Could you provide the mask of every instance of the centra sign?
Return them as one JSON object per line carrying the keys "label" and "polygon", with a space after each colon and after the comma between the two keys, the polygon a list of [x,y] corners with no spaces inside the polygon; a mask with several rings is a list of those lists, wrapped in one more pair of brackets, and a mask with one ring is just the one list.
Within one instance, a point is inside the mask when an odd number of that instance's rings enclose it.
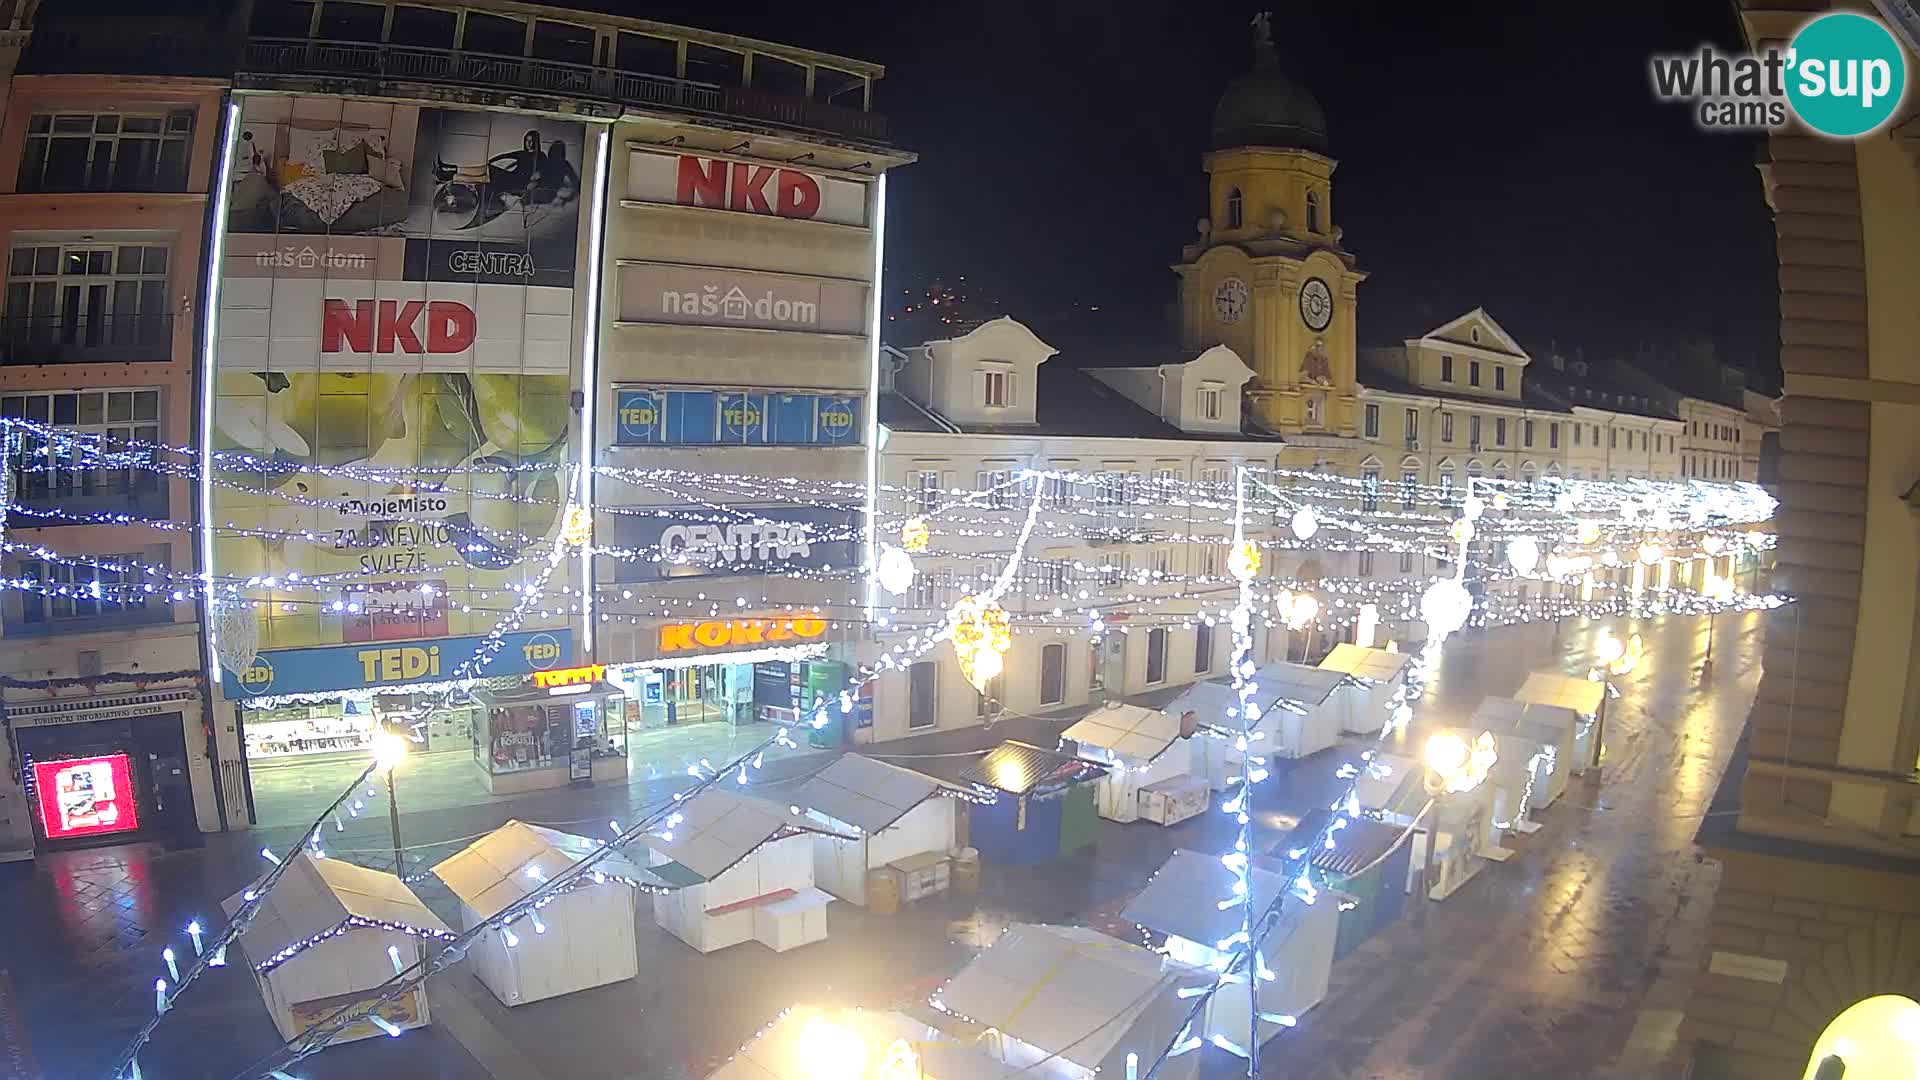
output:
{"label": "centra sign", "polygon": [[659,629],[659,651],[665,653],[771,644],[784,644],[819,639],[828,629],[827,621],[816,617],[798,616],[790,618],[756,618],[663,624]]}

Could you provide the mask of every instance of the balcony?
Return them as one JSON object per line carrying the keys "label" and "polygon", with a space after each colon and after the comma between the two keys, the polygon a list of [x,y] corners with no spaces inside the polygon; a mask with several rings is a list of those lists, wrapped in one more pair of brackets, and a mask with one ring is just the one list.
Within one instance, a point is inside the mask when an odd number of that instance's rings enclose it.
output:
{"label": "balcony", "polygon": [[246,44],[241,70],[262,77],[306,75],[420,83],[546,94],[753,121],[877,142],[888,137],[884,115],[764,91],[557,61],[388,44],[281,38],[253,38]]}
{"label": "balcony", "polygon": [[11,366],[86,363],[136,363],[169,362],[172,358],[173,315],[167,314],[125,316],[35,316],[0,319],[0,365]]}

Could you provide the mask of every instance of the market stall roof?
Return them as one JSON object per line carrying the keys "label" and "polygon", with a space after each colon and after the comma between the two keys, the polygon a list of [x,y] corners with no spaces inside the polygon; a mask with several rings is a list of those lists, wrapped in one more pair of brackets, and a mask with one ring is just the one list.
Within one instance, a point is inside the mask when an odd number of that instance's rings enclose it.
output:
{"label": "market stall roof", "polygon": [[832,1010],[803,1006],[788,1010],[712,1074],[708,1080],[817,1080],[820,1076],[819,1047],[825,1043],[850,1046],[856,1042],[864,1052],[864,1068],[831,1074],[839,1080],[887,1080],[896,1075],[887,1068],[890,1052],[896,1040],[907,1043],[920,1068],[911,1075],[968,1080],[1006,1080],[1023,1075],[1024,1069],[999,1061],[957,1039],[899,1012],[852,1009]]}
{"label": "market stall roof", "polygon": [[1372,682],[1388,682],[1400,676],[1411,662],[1411,657],[1407,654],[1374,648],[1363,647],[1348,643],[1339,643],[1318,666]]}
{"label": "market stall roof", "polygon": [[765,844],[800,831],[837,835],[814,824],[808,819],[765,800],[740,795],[719,787],[711,787],[681,802],[676,809],[682,820],[662,834],[648,834],[640,841],[655,852],[687,868],[703,880],[711,881]]}
{"label": "market stall roof", "polygon": [[[314,859],[305,848],[289,857],[289,866],[258,906],[254,920],[240,939],[257,967],[291,946],[332,932],[347,924],[357,922],[402,927],[413,933],[436,937],[451,934],[447,926],[395,875],[331,858]],[[230,917],[245,903],[252,886],[223,900],[222,908]]]}
{"label": "market stall roof", "polygon": [[935,796],[947,786],[929,775],[854,753],[845,753],[791,793],[793,802],[804,810],[813,810],[873,835],[887,828],[925,800]]}
{"label": "market stall roof", "polygon": [[1024,795],[1043,787],[1058,785],[1072,785],[1097,778],[1108,772],[1107,768],[1080,758],[1017,741],[1009,740],[998,745],[964,770],[962,779],[986,787],[1016,795]]}
{"label": "market stall roof", "polygon": [[1556,742],[1555,733],[1573,730],[1579,722],[1579,714],[1568,708],[1501,697],[1488,697],[1473,713],[1469,726],[1479,730],[1491,731],[1496,735],[1509,734],[1545,743]]}
{"label": "market stall roof", "polygon": [[1327,827],[1332,811],[1320,808],[1308,812],[1275,850],[1283,854],[1300,847],[1311,845],[1309,860],[1315,868],[1344,877],[1351,877],[1382,859],[1410,835],[1410,828],[1365,818],[1350,819],[1347,825],[1337,830],[1335,847],[1329,850],[1319,839],[1321,831]]}
{"label": "market stall roof", "polygon": [[1361,807],[1392,813],[1412,813],[1418,810],[1424,801],[1424,767],[1414,758],[1376,751],[1371,760],[1358,762],[1359,774],[1355,780],[1355,797]]}
{"label": "market stall roof", "polygon": [[[433,871],[463,903],[485,919],[516,903],[603,846],[603,842],[512,819],[504,825],[432,867]],[[629,883],[664,886],[669,884],[620,854],[610,854],[597,861],[592,868]]]}
{"label": "market stall roof", "polygon": [[[1122,911],[1122,917],[1154,932],[1175,935],[1211,947],[1240,929],[1243,912],[1237,907],[1222,911],[1218,905],[1230,895],[1237,875],[1218,856],[1178,848]],[[1278,865],[1256,859],[1251,865],[1254,911],[1265,911],[1286,885]]]}
{"label": "market stall roof", "polygon": [[1184,735],[1178,714],[1122,703],[1113,703],[1088,714],[1065,730],[1062,737],[1086,745],[1105,748],[1119,757],[1138,762],[1153,762]]}
{"label": "market stall roof", "polygon": [[1277,661],[1260,668],[1254,677],[1257,688],[1253,699],[1259,702],[1288,701],[1307,706],[1314,706],[1325,702],[1333,692],[1347,677],[1346,673],[1332,669],[1315,667],[1284,661]]}
{"label": "market stall roof", "polygon": [[1223,729],[1232,723],[1228,710],[1237,710],[1239,706],[1237,693],[1228,681],[1206,681],[1190,684],[1162,710],[1173,717],[1180,717],[1189,712],[1193,712],[1198,723],[1204,727]]}
{"label": "market stall roof", "polygon": [[1606,692],[1604,683],[1584,677],[1545,672],[1533,672],[1513,698],[1521,701],[1563,707],[1583,716],[1593,716],[1598,713]]}
{"label": "market stall roof", "polygon": [[936,997],[935,1005],[1085,1068],[1111,1076],[1124,1076],[1126,1054],[1135,1052],[1142,1063],[1153,1061],[1178,1037],[1187,1024],[1191,1002],[1177,995],[1182,988],[1212,985],[1214,974],[1174,962],[1149,950],[1085,928],[1015,923],[989,948],[960,971]]}

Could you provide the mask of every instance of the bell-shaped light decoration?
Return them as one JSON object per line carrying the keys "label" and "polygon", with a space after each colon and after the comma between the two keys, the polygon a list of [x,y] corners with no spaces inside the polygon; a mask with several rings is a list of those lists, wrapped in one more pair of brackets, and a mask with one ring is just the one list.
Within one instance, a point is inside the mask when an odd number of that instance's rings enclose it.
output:
{"label": "bell-shaped light decoration", "polygon": [[1509,541],[1506,550],[1508,562],[1515,572],[1521,575],[1530,575],[1538,564],[1541,556],[1540,546],[1537,540],[1530,536],[1522,536]]}
{"label": "bell-shaped light decoration", "polygon": [[893,596],[903,595],[911,587],[915,572],[911,556],[903,549],[889,545],[884,545],[878,561],[875,576],[880,586]]}
{"label": "bell-shaped light decoration", "polygon": [[958,602],[953,611],[952,642],[964,676],[979,692],[985,693],[987,684],[1004,669],[1004,657],[1011,644],[1010,618],[998,603],[977,595],[970,595]]}
{"label": "bell-shaped light decoration", "polygon": [[1232,549],[1228,561],[1229,571],[1236,580],[1243,582],[1252,580],[1259,575],[1262,564],[1262,556],[1257,546],[1251,541],[1243,541]]}
{"label": "bell-shaped light decoration", "polygon": [[1292,515],[1290,521],[1290,527],[1296,538],[1303,541],[1309,539],[1317,532],[1318,526],[1317,520],[1310,507],[1300,506]]}
{"label": "bell-shaped light decoration", "polygon": [[1461,582],[1453,578],[1442,578],[1428,587],[1421,597],[1421,611],[1423,620],[1428,624],[1429,632],[1437,639],[1443,639],[1464,626],[1472,608],[1472,597]]}

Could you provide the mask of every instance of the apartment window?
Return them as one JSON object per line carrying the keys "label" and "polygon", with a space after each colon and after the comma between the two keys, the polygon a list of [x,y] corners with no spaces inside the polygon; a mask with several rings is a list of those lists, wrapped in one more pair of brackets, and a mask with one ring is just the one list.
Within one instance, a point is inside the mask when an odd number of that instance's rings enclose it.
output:
{"label": "apartment window", "polygon": [[1318,192],[1309,191],[1306,195],[1306,221],[1308,231],[1315,234],[1322,232],[1321,221],[1321,207]]}
{"label": "apartment window", "polygon": [[1469,441],[1471,446],[1476,448],[1480,446],[1482,441],[1482,417],[1478,415],[1469,416]]}
{"label": "apartment window", "polygon": [[1413,567],[1413,552],[1409,550],[1404,550],[1399,553],[1399,571],[1404,574],[1412,571]]}
{"label": "apartment window", "polygon": [[1212,486],[1221,486],[1227,482],[1227,468],[1218,466],[1207,466],[1201,470],[1200,479],[1203,485]]}
{"label": "apartment window", "polygon": [[1153,474],[1155,497],[1161,501],[1171,501],[1181,496],[1181,489],[1184,485],[1184,478],[1180,470],[1168,468],[1156,468]]}
{"label": "apartment window", "polygon": [[1103,585],[1109,587],[1118,586],[1125,581],[1130,569],[1130,558],[1126,552],[1109,552],[1101,556],[1100,567],[1100,578]]}
{"label": "apartment window", "polygon": [[1453,472],[1451,468],[1442,468],[1438,475],[1440,491],[1443,499],[1450,495],[1454,482]]}
{"label": "apartment window", "polygon": [[1599,426],[1596,424],[1591,426],[1592,445],[1596,448],[1600,445]]}
{"label": "apartment window", "polygon": [[1172,549],[1166,545],[1155,545],[1150,551],[1150,566],[1153,573],[1163,579],[1170,576],[1173,572],[1172,565]]}
{"label": "apartment window", "polygon": [[64,590],[68,595],[48,595],[30,588],[19,590],[21,624],[46,628],[80,624],[87,620],[118,621],[133,617],[164,614],[167,609],[160,595],[121,587],[141,583],[150,576],[134,566],[166,568],[166,547],[132,553],[88,556],[89,561],[68,563],[27,559],[18,564],[18,577],[51,590]]}
{"label": "apartment window", "polygon": [[1560,429],[1558,423],[1550,423],[1548,428],[1550,449],[1558,449],[1560,445]]}
{"label": "apartment window", "polygon": [[1363,511],[1368,512],[1377,511],[1379,503],[1379,492],[1380,470],[1376,467],[1368,467],[1363,469],[1362,476],[1363,498]]}
{"label": "apartment window", "polygon": [[[64,391],[0,396],[0,416],[23,419],[83,435],[100,436],[100,449],[126,455],[129,439],[152,444],[160,440],[159,390]],[[25,502],[83,499],[96,496],[120,497],[162,490],[158,473],[142,468],[88,468],[82,463],[92,457],[93,447],[58,449],[31,433],[22,436],[20,451],[14,465],[16,497]],[[107,509],[74,505],[69,510]]]}
{"label": "apartment window", "polygon": [[1195,645],[1194,674],[1201,675],[1211,673],[1214,665],[1214,639],[1215,629],[1213,625],[1202,622],[1195,628]]}
{"label": "apartment window", "polygon": [[921,661],[909,665],[909,704],[908,727],[912,729],[933,728],[937,722],[937,700],[938,664],[933,661]]}
{"label": "apartment window", "polygon": [[34,114],[31,118],[23,151],[16,190],[22,193],[97,191],[108,192],[185,191],[194,112],[190,109],[156,113],[117,113]]}
{"label": "apartment window", "polygon": [[1168,630],[1164,628],[1154,628],[1149,631],[1147,639],[1146,685],[1155,685],[1165,682],[1167,667]]}
{"label": "apartment window", "polygon": [[1441,413],[1441,442],[1448,444],[1453,443],[1455,435],[1454,428],[1454,415],[1449,413]]}
{"label": "apartment window", "polygon": [[[74,245],[18,246],[11,251],[8,271],[5,316],[8,345],[16,352],[42,352],[24,359],[62,360],[69,350],[80,353],[73,359],[104,359],[96,351],[121,346],[160,347],[169,344],[171,324],[168,301],[169,248],[163,245]],[[168,355],[154,355],[147,359],[166,360]]]}
{"label": "apartment window", "polygon": [[1205,579],[1211,579],[1220,577],[1220,546],[1217,542],[1202,541],[1194,547],[1197,562],[1196,576]]}
{"label": "apartment window", "polygon": [[1063,476],[1048,476],[1041,479],[1043,504],[1047,509],[1056,511],[1068,509],[1071,494],[1069,481]]}
{"label": "apartment window", "polygon": [[1493,369],[1494,373],[1494,381],[1495,389],[1503,391],[1506,387],[1506,368],[1502,365],[1495,365]]}
{"label": "apartment window", "polygon": [[1043,706],[1059,705],[1064,702],[1065,662],[1066,646],[1060,642],[1043,646],[1041,652],[1039,704]]}
{"label": "apartment window", "polygon": [[1507,442],[1507,420],[1503,417],[1499,417],[1495,419],[1495,444],[1498,446],[1505,446]]}
{"label": "apartment window", "polygon": [[1573,439],[1573,445],[1577,447],[1582,445],[1582,438],[1584,429],[1579,424],[1571,425]]}
{"label": "apartment window", "polygon": [[1000,712],[1004,707],[1004,675],[1000,675],[988,680],[984,691],[976,691],[976,718],[984,720]]}
{"label": "apartment window", "polygon": [[1217,421],[1222,418],[1222,388],[1218,386],[1202,385],[1197,391],[1197,409],[1200,420]]}
{"label": "apartment window", "polygon": [[1403,510],[1412,510],[1415,504],[1417,491],[1419,474],[1416,470],[1408,469],[1403,471],[1402,478],[1401,504]]}
{"label": "apartment window", "polygon": [[984,504],[991,509],[1006,509],[1011,503],[1013,473],[1008,470],[983,470],[976,473],[976,490],[985,493]]}
{"label": "apartment window", "polygon": [[1404,428],[1405,437],[1409,444],[1417,444],[1419,433],[1419,415],[1417,410],[1413,408],[1407,408],[1404,412],[1405,423]]}
{"label": "apartment window", "polygon": [[1238,229],[1242,227],[1244,218],[1244,201],[1241,189],[1234,188],[1229,191],[1226,201],[1225,213],[1226,225],[1227,229]]}
{"label": "apartment window", "polygon": [[1362,548],[1358,553],[1358,562],[1357,575],[1361,577],[1369,577],[1373,575],[1375,554],[1374,550],[1367,548]]}
{"label": "apartment window", "polygon": [[1048,560],[1040,563],[1038,587],[1041,596],[1050,597],[1064,597],[1070,593],[1072,581],[1072,564],[1066,560]]}
{"label": "apartment window", "polygon": [[1534,447],[1534,422],[1530,419],[1522,420],[1522,427],[1523,445],[1528,448]]}
{"label": "apartment window", "polygon": [[1364,408],[1364,437],[1371,439],[1379,438],[1380,422],[1380,407],[1376,404],[1367,404]]}
{"label": "apartment window", "polygon": [[1477,360],[1470,360],[1468,373],[1470,386],[1477,387],[1481,385],[1481,362]]}
{"label": "apartment window", "polygon": [[982,401],[984,406],[994,408],[1004,408],[1011,407],[1013,400],[1013,372],[1006,370],[990,369],[982,372]]}
{"label": "apartment window", "polygon": [[1617,443],[1618,429],[1609,428],[1608,433],[1608,445],[1609,449],[1617,449]]}
{"label": "apartment window", "polygon": [[941,495],[941,472],[923,469],[912,474],[915,505],[921,514],[930,514],[939,508]]}
{"label": "apartment window", "polygon": [[1441,355],[1441,381],[1445,383],[1452,383],[1454,379],[1454,358],[1449,355]]}

